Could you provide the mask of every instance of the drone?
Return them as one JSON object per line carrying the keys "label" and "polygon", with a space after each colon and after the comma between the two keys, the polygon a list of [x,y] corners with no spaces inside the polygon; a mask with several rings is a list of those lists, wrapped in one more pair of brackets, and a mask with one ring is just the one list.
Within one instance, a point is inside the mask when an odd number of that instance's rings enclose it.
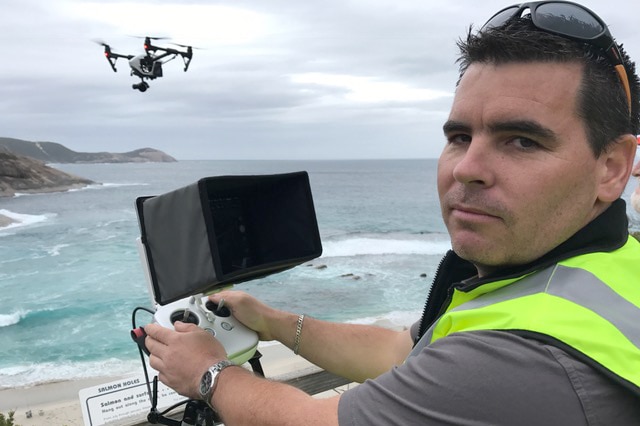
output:
{"label": "drone", "polygon": [[117,59],[123,58],[128,60],[131,71],[131,75],[139,77],[142,82],[132,85],[132,89],[144,92],[151,86],[144,79],[153,80],[163,76],[163,72],[162,68],[163,64],[172,60],[179,56],[183,59],[185,73],[188,69],[193,55],[193,47],[178,44],[174,44],[184,50],[168,47],[163,47],[152,44],[152,41],[164,39],[163,37],[152,37],[146,36],[144,39],[144,47],[145,53],[137,55],[127,55],[113,52],[110,46],[103,42],[97,42],[104,47],[104,54],[114,72],[117,72],[116,63]]}

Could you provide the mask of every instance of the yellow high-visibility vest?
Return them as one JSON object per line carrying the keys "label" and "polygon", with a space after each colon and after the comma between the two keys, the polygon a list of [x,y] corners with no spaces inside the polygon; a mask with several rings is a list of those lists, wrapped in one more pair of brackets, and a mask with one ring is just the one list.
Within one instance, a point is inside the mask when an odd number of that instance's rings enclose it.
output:
{"label": "yellow high-visibility vest", "polygon": [[429,344],[452,333],[465,332],[476,330],[502,330],[531,332],[541,336],[545,342],[559,342],[560,347],[569,348],[582,359],[598,369],[611,373],[625,385],[640,393],[640,243],[630,236],[624,246],[611,252],[596,252],[580,255],[564,260],[544,269],[521,277],[487,283],[467,292],[456,289],[445,312],[427,331],[416,345],[412,354],[416,353]]}

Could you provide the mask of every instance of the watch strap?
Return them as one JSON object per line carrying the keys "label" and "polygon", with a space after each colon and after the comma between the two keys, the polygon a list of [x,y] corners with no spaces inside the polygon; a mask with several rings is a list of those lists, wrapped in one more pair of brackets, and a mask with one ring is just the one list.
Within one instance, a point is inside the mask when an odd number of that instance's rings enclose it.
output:
{"label": "watch strap", "polygon": [[235,364],[228,360],[222,360],[215,364],[210,367],[204,375],[210,374],[211,380],[209,388],[206,394],[202,395],[205,403],[210,407],[215,410],[212,403],[212,399],[213,393],[217,386],[218,377],[220,373],[226,368],[231,366],[235,366]]}

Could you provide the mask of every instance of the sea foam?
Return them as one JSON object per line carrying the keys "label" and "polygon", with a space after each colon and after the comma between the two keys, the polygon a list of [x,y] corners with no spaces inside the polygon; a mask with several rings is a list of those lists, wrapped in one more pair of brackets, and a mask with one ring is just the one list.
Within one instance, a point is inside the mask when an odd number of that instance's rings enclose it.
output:
{"label": "sea foam", "polygon": [[49,362],[34,364],[23,364],[0,369],[0,389],[32,386],[46,383],[93,378],[120,376],[143,372],[140,360],[124,360],[111,358],[106,360],[85,362],[67,362],[57,363]]}
{"label": "sea foam", "polygon": [[27,311],[17,311],[9,314],[0,314],[0,327],[6,327],[17,324],[27,315]]}
{"label": "sea foam", "polygon": [[393,238],[354,237],[338,241],[329,241],[323,243],[323,257],[342,257],[362,255],[378,255],[391,254],[408,255],[412,254],[431,255],[437,255],[444,254],[451,247],[449,240],[443,241],[420,239]]}
{"label": "sea foam", "polygon": [[0,209],[0,214],[9,218],[15,221],[7,226],[0,228],[0,230],[4,230],[18,227],[31,225],[37,223],[46,221],[51,216],[45,215],[35,215],[23,214],[14,212],[4,209]]}

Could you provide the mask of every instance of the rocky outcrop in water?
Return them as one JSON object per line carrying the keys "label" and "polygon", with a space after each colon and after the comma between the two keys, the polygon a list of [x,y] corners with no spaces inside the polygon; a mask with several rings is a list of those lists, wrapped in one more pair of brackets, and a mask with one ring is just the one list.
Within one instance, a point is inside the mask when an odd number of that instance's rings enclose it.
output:
{"label": "rocky outcrop in water", "polygon": [[13,196],[17,193],[32,193],[55,192],[66,191],[70,189],[83,187],[95,183],[91,180],[69,174],[65,172],[49,167],[42,162],[29,157],[17,155],[0,148],[0,197],[8,197]]}

